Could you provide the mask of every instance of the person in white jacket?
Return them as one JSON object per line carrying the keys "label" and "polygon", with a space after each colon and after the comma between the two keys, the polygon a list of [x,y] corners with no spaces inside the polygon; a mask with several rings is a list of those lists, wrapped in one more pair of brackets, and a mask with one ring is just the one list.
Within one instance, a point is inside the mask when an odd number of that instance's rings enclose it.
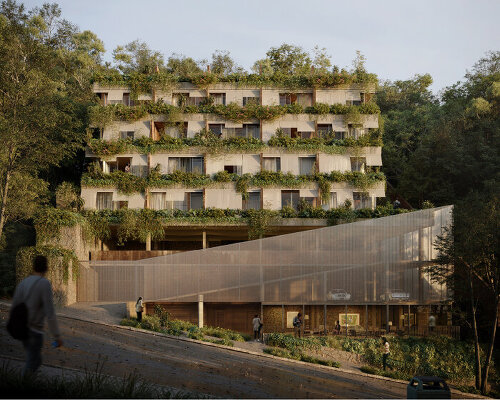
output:
{"label": "person in white jacket", "polygon": [[28,310],[28,319],[29,335],[27,339],[22,342],[26,353],[26,362],[23,374],[35,373],[42,363],[41,350],[43,345],[45,317],[47,318],[49,329],[55,340],[55,346],[59,348],[63,344],[58,326],[53,303],[53,295],[50,281],[44,277],[48,269],[48,264],[46,256],[36,256],[34,260],[33,269],[33,274],[21,281],[15,290],[12,303],[12,309],[19,304],[24,302]]}
{"label": "person in white jacket", "polygon": [[140,322],[142,321],[143,305],[143,298],[141,297],[139,297],[136,303],[136,307],[137,321]]}

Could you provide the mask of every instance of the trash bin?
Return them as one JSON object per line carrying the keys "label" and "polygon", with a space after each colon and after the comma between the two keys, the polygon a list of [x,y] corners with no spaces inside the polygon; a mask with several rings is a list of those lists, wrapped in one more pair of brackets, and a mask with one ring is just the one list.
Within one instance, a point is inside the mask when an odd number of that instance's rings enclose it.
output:
{"label": "trash bin", "polygon": [[444,379],[438,377],[420,376],[416,376],[411,379],[407,387],[407,399],[451,399],[451,393],[449,388]]}

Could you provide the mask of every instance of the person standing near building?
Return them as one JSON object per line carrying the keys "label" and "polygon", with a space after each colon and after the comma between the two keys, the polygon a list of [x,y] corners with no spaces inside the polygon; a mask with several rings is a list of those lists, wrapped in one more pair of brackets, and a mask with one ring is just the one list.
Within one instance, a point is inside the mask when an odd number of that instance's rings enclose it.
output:
{"label": "person standing near building", "polygon": [[142,315],[144,307],[143,306],[143,298],[141,297],[139,297],[136,303],[136,309],[137,317],[137,321],[140,322],[142,321]]}
{"label": "person standing near building", "polygon": [[254,334],[254,340],[257,341],[260,339],[260,330],[262,325],[258,314],[256,314],[252,321],[253,330]]}
{"label": "person standing near building", "polygon": [[388,368],[392,370],[392,367],[388,364],[388,360],[390,355],[390,346],[388,340],[384,337],[382,338],[383,346],[383,369],[385,372],[386,368]]}
{"label": "person standing near building", "polygon": [[53,295],[50,281],[45,278],[48,268],[48,262],[46,257],[40,255],[35,257],[33,265],[33,274],[21,281],[15,290],[13,298],[11,310],[23,302],[26,306],[28,313],[28,338],[22,342],[26,353],[26,363],[23,371],[23,375],[31,374],[35,373],[42,363],[41,350],[43,345],[45,317],[47,318],[49,329],[54,338],[54,346],[59,347],[63,345],[58,326],[53,303]]}
{"label": "person standing near building", "polygon": [[431,314],[429,317],[428,326],[429,324],[429,332],[432,333],[433,333],[436,325],[436,320],[435,316]]}
{"label": "person standing near building", "polygon": [[300,312],[294,318],[293,320],[294,332],[295,337],[301,337],[302,316],[302,315]]}

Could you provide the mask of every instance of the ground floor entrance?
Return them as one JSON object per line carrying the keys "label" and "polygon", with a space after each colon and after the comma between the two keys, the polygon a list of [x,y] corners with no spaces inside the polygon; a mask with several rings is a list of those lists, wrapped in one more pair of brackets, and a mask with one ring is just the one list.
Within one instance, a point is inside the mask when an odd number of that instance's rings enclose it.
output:
{"label": "ground floor entrance", "polygon": [[[151,302],[147,302],[145,311],[149,314],[154,313],[154,305],[158,304],[168,311],[172,319],[181,319],[196,324],[200,323],[200,306],[203,317],[202,322],[204,326],[211,326],[224,328],[246,333],[252,333],[252,320],[256,314],[260,315],[263,323],[265,332],[293,332],[293,318],[300,312],[303,316],[303,328],[304,334],[339,334],[353,336],[375,336],[387,333],[402,334],[409,334],[419,336],[426,336],[430,334],[442,334],[455,337],[459,337],[459,328],[452,325],[451,315],[448,306],[438,305],[411,305],[407,304],[375,305],[371,304],[357,305],[340,305],[324,304],[294,305],[250,303],[207,303]],[[339,324],[341,329],[336,329]]]}

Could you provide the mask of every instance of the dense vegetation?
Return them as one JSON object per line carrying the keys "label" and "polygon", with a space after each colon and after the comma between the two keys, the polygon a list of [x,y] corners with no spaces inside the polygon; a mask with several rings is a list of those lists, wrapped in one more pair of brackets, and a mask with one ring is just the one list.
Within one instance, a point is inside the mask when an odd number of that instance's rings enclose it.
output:
{"label": "dense vegetation", "polygon": [[[390,361],[397,375],[392,377],[403,379],[408,379],[416,375],[439,376],[457,383],[469,383],[474,380],[474,348],[468,343],[440,336],[426,338],[404,337],[389,337],[391,353]],[[335,336],[296,338],[289,334],[271,333],[266,336],[266,344],[275,347],[286,350],[290,355],[299,354],[306,350],[319,351],[323,347],[329,347],[362,355],[365,362],[374,367],[382,368],[382,350],[381,339],[375,338],[358,339]]]}
{"label": "dense vegetation", "polygon": [[[0,109],[0,270],[2,276],[2,294],[11,294],[14,286],[13,261],[20,247],[34,244],[33,217],[41,213],[40,206],[56,205],[56,187],[66,181],[79,186],[83,168],[84,148],[90,119],[101,116],[103,124],[111,118],[136,119],[147,113],[160,113],[172,118],[180,111],[214,113],[233,120],[250,117],[272,120],[283,113],[300,112],[296,106],[273,108],[205,105],[179,110],[156,104],[141,105],[127,109],[118,106],[101,108],[92,92],[93,82],[130,85],[133,95],[176,85],[181,81],[188,81],[205,90],[219,82],[230,82],[245,86],[276,86],[289,88],[290,92],[303,87],[329,87],[350,84],[375,87],[378,78],[366,71],[364,58],[359,52],[350,70],[334,66],[324,49],[316,48],[310,53],[297,46],[286,44],[272,48],[247,72],[237,65],[228,52],[215,51],[210,61],[195,62],[192,58],[174,54],[165,61],[164,56],[137,40],[113,51],[114,65],[104,64],[101,58],[104,51],[103,43],[91,31],[82,31],[62,18],[58,5],[47,5],[30,10],[12,0],[6,0],[0,6],[0,91],[2,102]],[[455,318],[471,331],[475,341],[476,386],[486,392],[488,369],[493,354],[500,299],[499,241],[500,113],[500,51],[488,53],[467,72],[463,81],[444,89],[438,96],[430,92],[431,76],[424,74],[405,81],[384,82],[379,86],[376,103],[358,107],[316,105],[306,110],[312,117],[326,113],[342,114],[347,118],[380,111],[385,133],[376,132],[363,143],[344,143],[315,140],[277,138],[269,145],[285,149],[342,152],[346,146],[379,145],[383,139],[383,172],[387,178],[389,199],[399,199],[406,208],[419,208],[426,204],[442,205],[455,204],[453,230],[443,235],[440,243],[441,257],[434,271],[435,278],[449,281],[457,295]],[[200,145],[219,153],[231,149],[254,151],[264,146],[259,140],[215,142],[206,136]],[[90,144],[99,155],[134,146],[139,152],[155,148],[152,143],[106,143],[95,141]],[[157,144],[167,149],[191,145],[182,140],[174,139]],[[90,225],[95,232],[104,232],[103,220],[95,216]],[[260,229],[273,215],[259,215],[252,219]],[[142,237],[145,232],[136,230],[137,219],[131,218],[127,229]],[[482,359],[478,344],[485,341],[491,343]],[[160,232],[156,225],[147,218],[143,221],[151,232]],[[45,224],[46,232],[59,223],[49,220]],[[78,209],[79,199],[72,199],[69,209]],[[443,266],[452,263],[456,268],[452,275]],[[240,182],[241,193],[251,183],[247,180]],[[326,190],[327,178],[320,182]]]}

